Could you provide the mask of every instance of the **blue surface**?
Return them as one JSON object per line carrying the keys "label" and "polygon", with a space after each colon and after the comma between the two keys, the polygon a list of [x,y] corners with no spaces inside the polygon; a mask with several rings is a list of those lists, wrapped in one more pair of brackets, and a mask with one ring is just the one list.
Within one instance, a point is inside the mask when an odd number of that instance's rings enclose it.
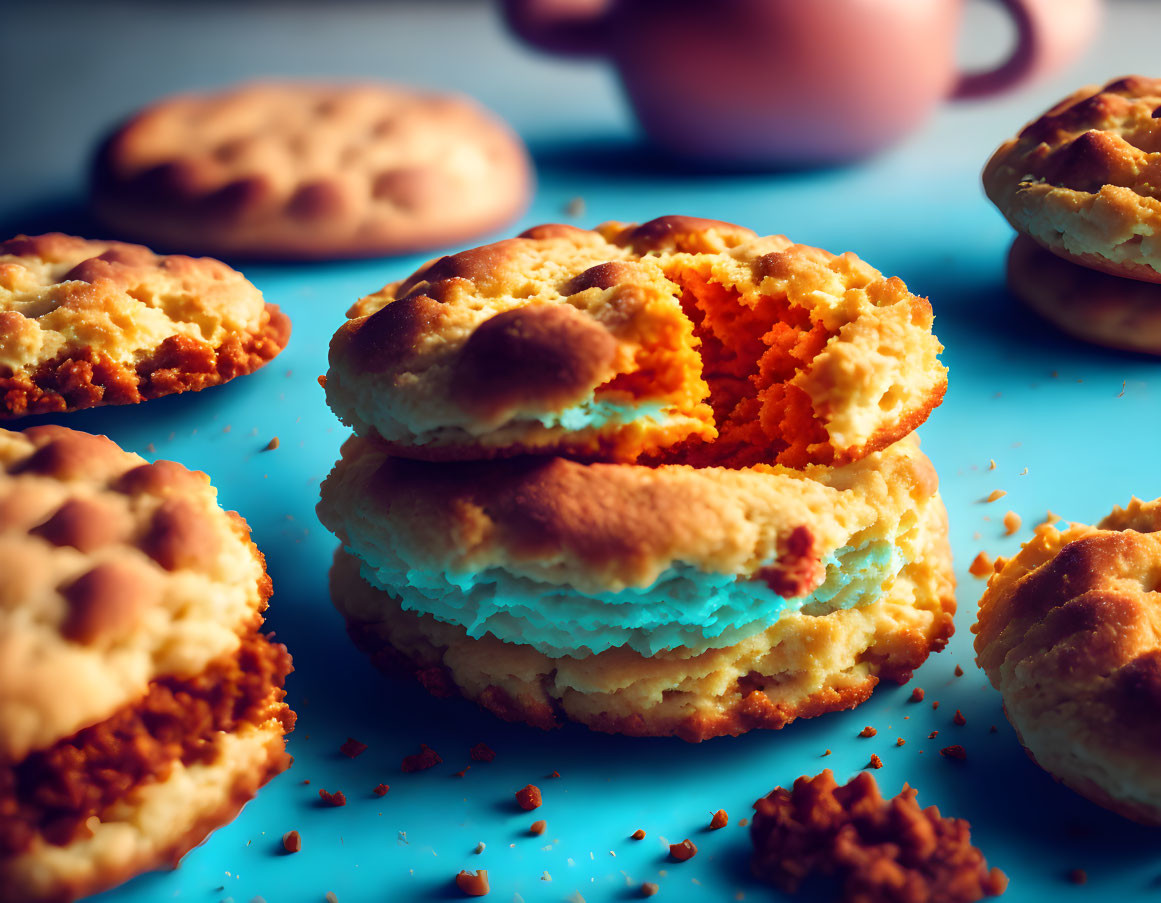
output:
{"label": "blue surface", "polygon": [[[572,66],[531,56],[506,40],[486,9],[472,6],[393,7],[359,3],[337,6],[175,4],[44,5],[13,11],[0,39],[5,84],[36,71],[35,103],[23,92],[6,92],[0,115],[27,125],[4,139],[0,220],[14,228],[84,227],[73,215],[90,140],[128,109],[162,92],[269,72],[382,75],[471,91],[509,117],[534,147],[541,185],[533,209],[515,228],[560,219],[570,198],[584,198],[583,226],[609,219],[636,221],[671,212],[722,218],[838,251],[853,250],[932,300],[950,374],[949,395],[920,433],[941,474],[960,582],[956,637],[906,688],[883,687],[859,710],[699,745],[598,735],[571,726],[550,734],[504,724],[463,701],[435,701],[414,685],[382,679],[354,650],[327,598],[326,573],[334,542],[313,516],[318,487],[344,436],[317,386],[329,337],[352,300],[412,271],[421,257],[314,266],[242,266],[246,274],[293,318],[294,332],[286,352],[256,375],[200,394],[60,418],[70,426],[100,432],[149,457],[171,458],[211,473],[223,503],[244,513],[268,559],[276,590],[267,621],[296,656],[289,697],[300,718],[289,745],[296,764],[172,873],[144,876],[100,898],[104,903],[321,901],[329,890],[343,903],[454,899],[453,877],[460,868],[488,868],[496,901],[609,901],[633,898],[640,881],[657,881],[663,900],[781,899],[748,877],[748,838],[738,822],[770,788],[829,766],[845,781],[877,753],[885,766],[875,774],[888,794],[910,781],[923,803],[971,820],[977,844],[1011,877],[1010,902],[1051,899],[1153,900],[1161,884],[1160,831],[1135,826],[1076,797],[1030,763],[1003,717],[999,698],[972,661],[970,626],[982,584],[965,573],[977,550],[1011,554],[1047,511],[1089,522],[1131,497],[1161,495],[1155,450],[1161,441],[1155,360],[1091,348],[1062,336],[1017,306],[1003,288],[1002,264],[1010,233],[978,188],[978,170],[996,143],[1071,87],[1155,64],[1161,10],[1144,3],[1116,7],[1094,51],[1068,74],[1001,102],[945,110],[905,145],[857,169],[776,175],[702,175],[662,161],[638,145],[610,78],[595,64]],[[432,771],[402,775],[399,761],[422,743],[432,745],[446,761]],[[512,793],[530,781],[542,787],[545,805],[534,814],[516,809]],[[667,862],[665,843],[693,839],[701,853],[684,865]],[[496,759],[455,778],[480,740],[496,749]],[[74,48],[45,67],[40,34]],[[280,835],[294,828],[302,834],[303,852],[281,856]],[[348,761],[337,748],[350,735],[370,746],[364,756]],[[318,788],[345,792],[346,808],[320,808]],[[967,762],[948,762],[937,750],[954,742],[968,748]],[[1026,526],[1006,539],[1000,520],[1010,507]],[[704,830],[717,807],[731,813],[729,828]],[[1088,870],[1083,888],[1064,880],[1075,866]],[[926,688],[927,702],[908,703],[911,685]],[[998,487],[1009,496],[989,506],[979,500]],[[542,838],[526,833],[537,817],[549,824]],[[855,737],[865,724],[879,729],[873,740]],[[381,800],[370,792],[381,781],[392,787]],[[967,717],[966,727],[951,725],[956,708]],[[273,435],[282,441],[277,451],[261,451]]]}

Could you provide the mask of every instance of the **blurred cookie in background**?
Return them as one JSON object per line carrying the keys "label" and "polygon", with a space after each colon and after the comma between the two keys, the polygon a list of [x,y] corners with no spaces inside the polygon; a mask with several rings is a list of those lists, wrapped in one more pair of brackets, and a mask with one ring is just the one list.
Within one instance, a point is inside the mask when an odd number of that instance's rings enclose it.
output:
{"label": "blurred cookie in background", "polygon": [[447,245],[481,235],[517,219],[531,200],[532,168],[523,144],[504,122],[466,97],[422,92],[399,84],[249,83],[218,92],[168,97],[136,114],[101,146],[92,173],[91,200],[95,216],[120,236],[183,252],[266,259],[327,259],[396,254]]}
{"label": "blurred cookie in background", "polygon": [[30,414],[57,413],[108,404],[131,404],[166,395],[202,389],[254,371],[281,352],[290,337],[290,320],[238,271],[215,259],[157,255],[144,246],[50,233],[37,236],[18,236],[0,244],[0,419]]}
{"label": "blurred cookie in background", "polygon": [[1104,85],[1081,88],[1035,120],[996,151],[983,171],[983,183],[987,194],[1017,231],[1026,235],[1058,256],[1113,275],[1151,282],[1161,282],[1161,79],[1130,75]]}
{"label": "blurred cookie in background", "polygon": [[1011,292],[1038,314],[1063,331],[1081,340],[1118,349],[1161,355],[1161,285],[1116,277],[1069,262],[1045,250],[1025,236],[1018,236],[1012,246],[1008,260],[1008,284]]}
{"label": "blurred cookie in background", "polygon": [[0,751],[0,903],[62,902],[104,890],[149,869],[171,866],[216,828],[230,821],[265,782],[291,765],[283,743],[296,718],[284,701],[283,681],[292,668],[288,651],[260,632],[272,584],[244,519],[220,507],[209,477],[170,461],[147,462],[102,436],[43,425],[19,433],[0,429]]}

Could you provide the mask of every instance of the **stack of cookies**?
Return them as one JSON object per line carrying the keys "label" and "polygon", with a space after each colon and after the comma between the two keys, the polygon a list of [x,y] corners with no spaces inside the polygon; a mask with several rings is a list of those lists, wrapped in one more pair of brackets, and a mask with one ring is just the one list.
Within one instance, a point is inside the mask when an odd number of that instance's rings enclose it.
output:
{"label": "stack of cookies", "polygon": [[272,583],[243,518],[220,508],[207,476],[170,461],[148,463],[105,437],[44,425],[19,433],[0,430],[0,743],[0,902],[67,901],[111,887],[146,869],[174,864],[213,829],[230,821],[262,784],[291,764],[283,740],[295,721],[281,689],[292,664],[285,648],[259,633]]}
{"label": "stack of cookies", "polygon": [[1008,264],[1009,287],[1020,299],[1063,330],[1091,343],[1161,355],[1161,79],[1129,76],[1099,87],[1083,87],[1032,122],[997,150],[982,173],[987,194],[1020,234],[1013,245]]}
{"label": "stack of cookies", "polygon": [[332,595],[356,644],[385,669],[414,675],[436,695],[463,694],[504,718],[550,728],[567,718],[604,731],[701,740],[858,705],[882,678],[903,682],[953,631],[954,596],[944,510],[933,469],[911,434],[941,400],[947,383],[929,303],[850,254],[833,254],[717,221],[667,216],[641,225],[606,224],[590,231],[559,225],[534,227],[517,238],[444,257],[355,304],[333,339],[325,384],[329,405],[355,431],[322,489],[319,516],[341,541],[332,573]]}

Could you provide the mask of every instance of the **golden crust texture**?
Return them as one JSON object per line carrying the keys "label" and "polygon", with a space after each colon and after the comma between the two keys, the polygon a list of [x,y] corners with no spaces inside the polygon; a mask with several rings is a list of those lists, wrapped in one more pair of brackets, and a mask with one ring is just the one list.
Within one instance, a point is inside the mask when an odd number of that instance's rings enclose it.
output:
{"label": "golden crust texture", "polygon": [[1161,747],[1161,595],[1157,591],[1157,575],[1161,567],[1161,500],[1146,502],[1134,499],[1126,509],[1116,509],[1096,527],[1074,524],[1063,532],[1046,526],[991,578],[974,628],[977,660],[1004,698],[1006,712],[1029,754],[1057,779],[1093,801],[1136,821],[1161,825],[1161,778],[1156,767],[1157,750]]}
{"label": "golden crust texture", "polygon": [[704,466],[843,464],[885,447],[915,429],[941,400],[947,383],[929,303],[848,253],[840,256],[726,223],[672,215],[638,225],[607,223],[592,231],[559,225],[536,226],[518,237],[435,260],[409,277],[357,302],[332,342],[326,386],[330,407],[361,436],[377,435],[396,455],[434,460],[475,459],[534,452],[619,462],[682,463]]}
{"label": "golden crust texture", "polygon": [[238,650],[241,637],[257,629],[271,589],[263,556],[251,541],[248,527],[238,514],[221,510],[207,476],[166,460],[150,464],[105,438],[52,425],[15,432],[0,430],[0,600],[0,764],[14,762],[108,716],[144,695],[150,681],[163,677],[186,678],[202,672],[211,661]]}
{"label": "golden crust texture", "polygon": [[1008,285],[1012,292],[1033,310],[1060,329],[1081,340],[1118,349],[1161,355],[1161,285],[1117,277],[1071,263],[1050,253],[1025,236],[1018,236],[1011,249],[1008,261]]}
{"label": "golden crust texture", "polygon": [[1014,228],[1056,254],[1081,265],[1123,277],[1161,283],[1161,113],[1161,79],[1128,76],[1099,87],[1083,87],[1024,128],[1018,136],[1005,142],[995,153],[982,173],[986,192]]}
{"label": "golden crust texture", "polygon": [[165,247],[227,256],[315,259],[400,253],[465,241],[515,219],[528,203],[532,178],[530,163],[522,143],[503,122],[465,97],[422,93],[406,87],[380,83],[346,84],[273,82],[246,84],[215,93],[170,97],[140,112],[109,138],[98,154],[92,179],[92,203],[97,216],[119,233]]}
{"label": "golden crust texture", "polygon": [[277,355],[286,345],[291,328],[287,317],[238,272],[215,259],[157,255],[142,246],[52,234],[16,237],[0,244],[0,418],[68,411],[105,404],[129,404],[179,392],[199,390],[251,372]]}
{"label": "golden crust texture", "polygon": [[955,597],[943,504],[936,495],[923,507],[920,545],[924,554],[907,566],[876,602],[817,615],[802,611],[784,614],[768,628],[729,646],[701,651],[679,648],[645,656],[623,646],[581,658],[545,655],[528,645],[504,643],[489,634],[472,639],[462,627],[403,610],[391,594],[373,587],[360,577],[360,561],[340,548],[331,575],[332,599],[345,618],[351,639],[385,672],[416,677],[434,696],[464,695],[504,719],[550,729],[569,719],[599,731],[639,736],[675,735],[690,742],[762,728],[777,729],[796,719],[854,707],[867,699],[880,679],[904,683],[931,652],[943,648],[952,632]]}

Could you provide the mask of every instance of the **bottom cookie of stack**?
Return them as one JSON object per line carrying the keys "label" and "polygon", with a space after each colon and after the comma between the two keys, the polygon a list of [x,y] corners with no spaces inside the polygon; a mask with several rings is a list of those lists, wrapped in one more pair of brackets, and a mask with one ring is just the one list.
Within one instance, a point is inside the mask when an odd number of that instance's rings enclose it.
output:
{"label": "bottom cookie of stack", "polygon": [[286,648],[255,632],[242,638],[239,650],[212,662],[202,674],[187,679],[165,678],[152,681],[144,698],[117,711],[110,717],[13,764],[0,764],[0,902],[68,901],[112,887],[143,871],[177,864],[178,860],[216,828],[230,821],[263,784],[291,764],[283,740],[294,724],[294,714],[284,702],[283,682],[292,667]]}
{"label": "bottom cookie of stack", "polygon": [[[930,464],[911,439],[845,468],[727,470],[582,464],[556,459],[445,465],[394,460],[363,440],[352,440],[324,488],[319,516],[343,541],[331,573],[331,594],[356,644],[384,671],[414,675],[436,696],[463,694],[502,718],[548,728],[570,719],[601,731],[638,735],[676,735],[690,741],[783,726],[793,720],[859,705],[882,678],[902,682],[951,636],[955,599],[945,512]],[[695,630],[698,607],[708,611],[705,639]]]}

